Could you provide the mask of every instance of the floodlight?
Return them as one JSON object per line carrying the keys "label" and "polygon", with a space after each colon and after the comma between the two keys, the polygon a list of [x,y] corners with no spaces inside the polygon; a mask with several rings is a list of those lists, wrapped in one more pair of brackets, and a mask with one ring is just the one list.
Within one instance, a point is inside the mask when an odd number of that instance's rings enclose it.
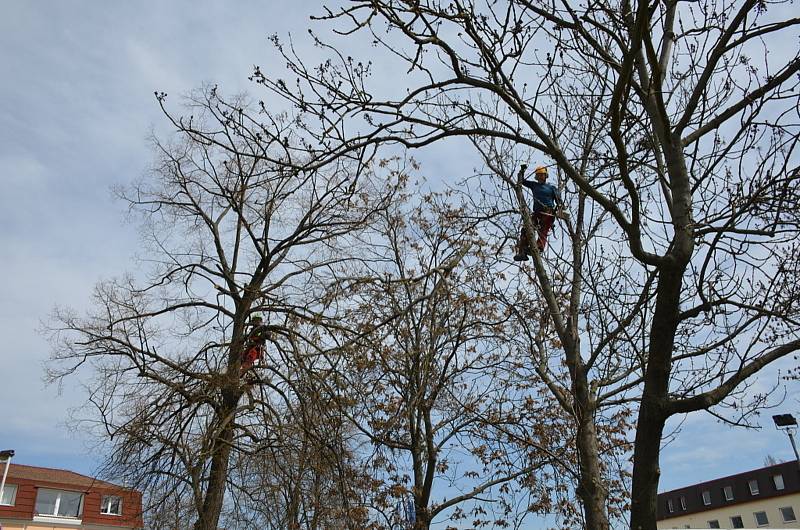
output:
{"label": "floodlight", "polygon": [[777,415],[773,415],[773,420],[777,428],[786,427],[797,426],[797,420],[790,414],[779,414]]}

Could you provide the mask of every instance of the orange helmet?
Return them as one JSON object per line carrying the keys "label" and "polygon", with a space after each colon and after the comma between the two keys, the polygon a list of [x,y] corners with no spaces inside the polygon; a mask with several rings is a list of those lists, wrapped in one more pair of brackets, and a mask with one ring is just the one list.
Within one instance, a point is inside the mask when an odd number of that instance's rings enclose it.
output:
{"label": "orange helmet", "polygon": [[546,175],[548,174],[547,168],[543,166],[537,166],[534,172],[537,175],[541,174]]}

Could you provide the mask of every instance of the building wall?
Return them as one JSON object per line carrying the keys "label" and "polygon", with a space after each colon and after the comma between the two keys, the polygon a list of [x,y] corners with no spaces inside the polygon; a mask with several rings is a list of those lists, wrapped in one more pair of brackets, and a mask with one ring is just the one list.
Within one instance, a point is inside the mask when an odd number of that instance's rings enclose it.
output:
{"label": "building wall", "polygon": [[[708,521],[718,519],[721,528],[731,528],[730,516],[741,516],[745,528],[758,528],[754,516],[754,512],[762,511],[766,512],[769,523],[766,527],[773,528],[800,528],[800,492],[787,495],[747,502],[686,515],[667,518],[657,522],[657,529],[688,528],[709,528]],[[791,506],[794,510],[796,521],[784,524],[779,508]]]}
{"label": "building wall", "polygon": [[[141,494],[135,491],[116,488],[109,485],[91,487],[87,489],[64,483],[33,481],[28,479],[14,478],[7,480],[7,484],[17,486],[17,492],[13,506],[0,506],[0,522],[3,526],[3,530],[46,530],[70,528],[124,530],[130,528],[142,528]],[[83,494],[82,525],[60,525],[56,527],[48,523],[33,522],[37,492],[41,488],[78,492]],[[122,515],[105,515],[100,513],[103,495],[112,495],[122,497]]]}
{"label": "building wall", "polygon": [[[85,525],[61,525],[55,526],[51,524],[36,523],[21,521],[15,522],[3,522],[3,530],[67,530],[71,528],[79,530],[83,530],[88,527]],[[98,530],[119,530],[119,527],[93,527]]]}
{"label": "building wall", "polygon": [[16,520],[8,520],[0,517],[0,522],[3,530],[122,530],[132,529],[135,527],[125,527],[104,525],[86,524],[86,523],[79,525],[69,524],[57,525],[26,521]]}
{"label": "building wall", "polygon": [[23,480],[14,480],[16,481],[7,480],[6,484],[16,486],[17,490],[13,506],[0,505],[0,521],[7,518],[31,519],[34,510],[36,495],[36,489],[33,483]]}
{"label": "building wall", "polygon": [[8,523],[2,520],[3,530],[68,530],[72,529],[79,530],[119,530],[119,526],[79,525],[62,525],[56,526],[39,523],[27,523],[23,521],[13,522]]}
{"label": "building wall", "polygon": [[[83,520],[85,524],[91,524],[104,526],[119,526],[142,527],[141,500],[141,496],[138,492],[120,489],[116,490],[110,489],[91,489],[84,497]],[[112,495],[121,497],[122,501],[122,515],[118,516],[114,515],[105,515],[100,513],[102,498],[105,495]]]}

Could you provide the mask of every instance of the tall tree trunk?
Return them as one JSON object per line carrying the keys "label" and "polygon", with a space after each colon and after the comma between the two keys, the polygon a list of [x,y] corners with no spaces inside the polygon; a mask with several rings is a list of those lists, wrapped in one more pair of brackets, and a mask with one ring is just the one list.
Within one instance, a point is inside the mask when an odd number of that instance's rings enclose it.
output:
{"label": "tall tree trunk", "polygon": [[213,445],[210,473],[203,503],[193,530],[217,530],[224,499],[225,490],[227,481],[229,460],[234,436],[234,425],[233,416],[241,396],[241,391],[224,391],[223,406],[217,415],[217,421],[225,422]]}
{"label": "tall tree trunk", "polygon": [[639,412],[635,442],[632,488],[631,525],[631,530],[651,530],[656,528],[657,511],[657,492],[660,475],[659,457],[660,453],[660,443],[665,423],[665,419],[661,411],[663,407],[653,403],[654,399],[649,397],[643,397]]}
{"label": "tall tree trunk", "polygon": [[604,484],[600,464],[596,430],[591,415],[586,415],[579,419],[577,438],[577,446],[579,457],[580,477],[579,481],[578,494],[583,502],[584,515],[587,529],[596,530],[609,530],[609,523],[606,506],[607,502],[607,489]]}
{"label": "tall tree trunk", "polygon": [[650,331],[650,343],[645,374],[644,387],[638,416],[635,443],[632,488],[631,522],[630,529],[635,530],[648,530],[656,528],[657,506],[657,492],[660,475],[659,460],[661,439],[667,416],[666,411],[673,350],[678,320],[682,275],[684,267],[674,265],[663,268],[659,276],[655,309]]}
{"label": "tall tree trunk", "polygon": [[568,365],[572,373],[577,432],[576,437],[576,444],[579,457],[579,481],[577,493],[582,501],[586,528],[593,530],[609,530],[609,523],[607,513],[607,489],[604,484],[600,463],[597,434],[594,422],[595,404],[590,392],[584,366],[579,354],[580,348],[576,330],[572,328],[568,357]]}
{"label": "tall tree trunk", "polygon": [[426,506],[417,506],[415,502],[415,518],[412,530],[429,530],[430,528],[431,518],[428,510]]}
{"label": "tall tree trunk", "polygon": [[[588,381],[586,367],[580,354],[580,338],[577,327],[577,314],[571,314],[567,319],[567,334],[564,341],[567,365],[572,382],[573,405],[577,429],[576,444],[579,460],[579,479],[577,494],[582,501],[586,528],[593,530],[609,530],[609,525],[607,510],[607,489],[604,483],[600,462],[599,449],[595,420],[596,403]],[[577,296],[572,308],[577,313]],[[580,254],[576,254],[576,259],[580,260]]]}

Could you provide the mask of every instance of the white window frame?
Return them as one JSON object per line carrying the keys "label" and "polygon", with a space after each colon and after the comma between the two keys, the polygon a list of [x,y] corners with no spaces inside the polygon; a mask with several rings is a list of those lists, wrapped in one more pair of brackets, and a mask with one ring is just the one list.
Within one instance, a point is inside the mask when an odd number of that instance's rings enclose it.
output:
{"label": "white window frame", "polygon": [[[42,521],[43,519],[48,521],[56,519],[71,521],[78,521],[82,518],[85,498],[84,494],[80,492],[67,490],[62,490],[47,488],[38,488],[34,503],[34,521]],[[80,500],[77,517],[73,516],[68,516],[58,515],[63,493],[73,494],[77,494],[80,496]],[[36,509],[36,505],[38,501],[38,496],[41,491],[50,491],[58,493],[52,514],[41,513],[37,513]]]}
{"label": "white window frame", "polygon": [[[103,495],[101,499],[101,509],[100,513],[104,515],[122,516],[122,497],[115,495]],[[111,511],[111,505],[115,498],[118,502],[118,512]]]}
{"label": "white window frame", "polygon": [[760,491],[757,479],[753,479],[748,481],[748,485],[750,492],[751,495],[754,496],[759,495]]}
{"label": "white window frame", "polygon": [[[758,511],[753,513],[753,515],[754,521],[757,527],[768,526],[769,526],[769,522],[768,517],[766,511]],[[758,514],[763,514],[764,517],[766,522],[762,524],[761,525],[758,521]]]}
{"label": "white window frame", "polygon": [[724,486],[723,491],[724,497],[726,501],[730,501],[734,500],[734,498],[732,486]]}
{"label": "white window frame", "polygon": [[674,513],[674,506],[673,501],[672,499],[668,499],[667,502],[667,508],[669,513]]}
{"label": "white window frame", "polygon": [[707,506],[711,505],[711,497],[710,492],[709,490],[705,490],[703,491],[702,492],[702,500],[704,505]]}
{"label": "white window frame", "polygon": [[[781,517],[784,523],[794,522],[798,520],[794,512],[793,507],[789,506],[779,508],[781,515]],[[785,516],[784,510],[787,510],[785,509],[791,510],[792,514],[795,517],[792,519],[786,519]]]}
{"label": "white window frame", "polygon": [[713,519],[715,520],[711,520],[707,521],[708,528],[720,528],[720,524],[718,519]]}
{"label": "white window frame", "polygon": [[681,496],[680,499],[681,510],[686,511],[687,507],[686,506],[686,500],[684,496]]}
{"label": "white window frame", "polygon": [[[744,526],[743,519],[741,515],[735,515],[730,517],[731,524],[731,528],[745,528]],[[742,525],[737,527],[734,523],[734,518],[738,518]]]}
{"label": "white window frame", "polygon": [[0,506],[15,506],[15,500],[18,489],[16,484],[11,484],[5,483],[3,490],[3,496],[7,496],[9,494],[6,492],[14,492],[10,494],[10,503],[2,503],[2,497],[0,497]]}
{"label": "white window frame", "polygon": [[784,490],[785,488],[785,483],[782,474],[776,474],[772,476],[772,478],[773,484],[776,490],[777,491]]}

